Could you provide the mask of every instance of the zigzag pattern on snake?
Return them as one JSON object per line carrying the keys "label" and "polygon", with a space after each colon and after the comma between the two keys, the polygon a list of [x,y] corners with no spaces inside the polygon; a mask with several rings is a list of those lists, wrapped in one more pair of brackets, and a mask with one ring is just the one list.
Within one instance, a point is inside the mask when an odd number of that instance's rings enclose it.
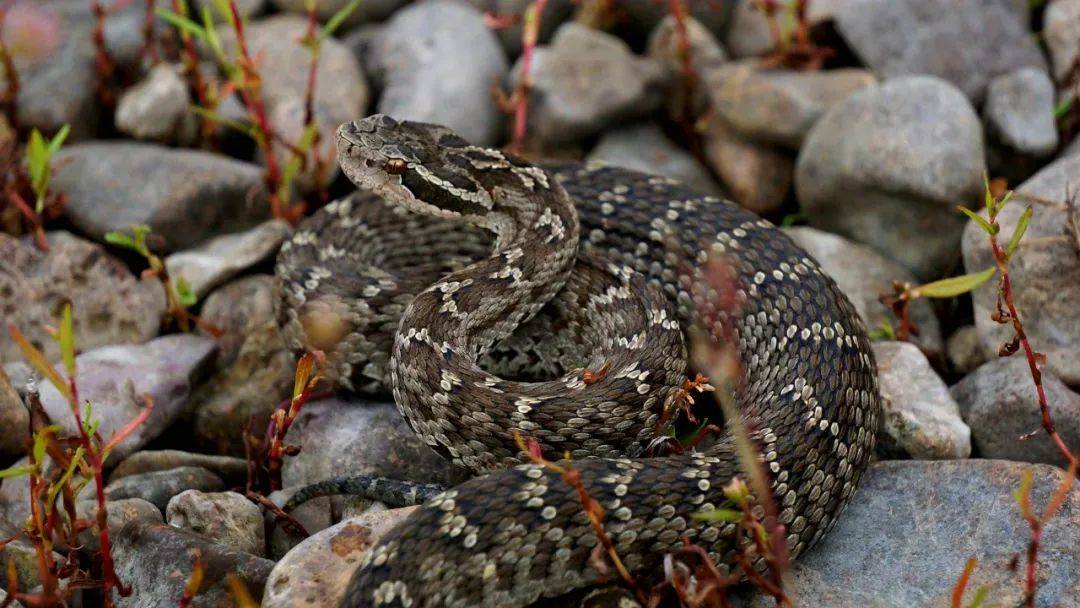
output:
{"label": "zigzag pattern on snake", "polygon": [[[696,324],[715,339],[732,334],[745,373],[733,397],[760,448],[793,556],[822,538],[851,497],[871,454],[880,407],[875,364],[864,328],[852,305],[812,259],[772,225],[731,203],[698,194],[663,178],[617,169],[566,165],[542,169],[497,150],[472,146],[444,127],[375,116],[341,126],[338,133],[339,160],[347,177],[384,200],[362,195],[333,203],[301,226],[279,255],[280,322],[292,347],[326,351],[333,378],[344,387],[365,391],[390,386],[400,410],[419,437],[446,457],[480,475],[427,501],[368,552],[348,591],[344,606],[521,606],[601,582],[589,557],[597,541],[574,490],[549,469],[522,462],[514,431],[536,439],[548,458],[570,453],[588,491],[607,511],[605,528],[630,571],[655,574],[664,555],[688,539],[705,547],[722,570],[733,562],[735,524],[696,520],[693,513],[728,506],[720,488],[740,471],[732,439],[726,435],[704,451],[657,458],[639,458],[686,373],[682,331]],[[732,294],[718,293],[703,274],[707,260],[720,257],[733,274]]]}

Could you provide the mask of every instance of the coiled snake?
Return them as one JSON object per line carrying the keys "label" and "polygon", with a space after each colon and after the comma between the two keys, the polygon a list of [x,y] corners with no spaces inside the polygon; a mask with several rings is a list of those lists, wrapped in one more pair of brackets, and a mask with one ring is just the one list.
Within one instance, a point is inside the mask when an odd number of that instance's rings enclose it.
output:
{"label": "coiled snake", "polygon": [[[404,417],[427,445],[481,475],[430,499],[371,549],[349,587],[344,606],[522,606],[601,581],[589,558],[597,541],[575,492],[558,474],[534,464],[523,464],[514,432],[536,439],[547,457],[569,452],[589,494],[605,508],[605,530],[630,571],[656,572],[664,554],[689,540],[703,546],[721,567],[734,559],[733,523],[698,521],[692,513],[728,506],[720,488],[740,472],[732,439],[727,435],[703,452],[638,459],[682,383],[686,365],[680,328],[698,324],[713,337],[732,336],[745,372],[734,398],[761,451],[793,556],[823,536],[853,493],[872,451],[879,408],[876,368],[864,329],[851,304],[811,258],[771,224],[730,203],[697,194],[666,179],[613,168],[591,169],[576,165],[543,170],[500,151],[472,146],[444,127],[375,116],[344,125],[338,131],[339,162],[348,178],[385,200],[357,197],[334,202],[300,228],[279,255],[280,320],[292,347],[327,351],[333,377],[345,387],[361,390],[389,386]],[[731,294],[720,293],[702,270],[713,256],[722,258],[733,276]]]}

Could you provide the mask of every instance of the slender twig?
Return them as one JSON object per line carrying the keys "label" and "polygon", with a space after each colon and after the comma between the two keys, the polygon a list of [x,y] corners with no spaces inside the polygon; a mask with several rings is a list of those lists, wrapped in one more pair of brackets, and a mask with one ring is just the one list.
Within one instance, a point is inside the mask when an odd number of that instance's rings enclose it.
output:
{"label": "slender twig", "polygon": [[0,101],[0,106],[13,132],[18,134],[19,126],[17,107],[17,99],[20,86],[20,82],[13,58],[2,34],[4,30],[9,3],[0,5],[0,61],[3,65],[6,84],[4,94]]}

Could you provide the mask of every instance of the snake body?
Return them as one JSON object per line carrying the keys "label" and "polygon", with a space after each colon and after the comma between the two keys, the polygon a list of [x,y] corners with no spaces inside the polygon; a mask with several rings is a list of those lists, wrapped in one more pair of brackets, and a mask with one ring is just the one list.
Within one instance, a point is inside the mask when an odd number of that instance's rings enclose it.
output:
{"label": "snake body", "polygon": [[[606,511],[604,527],[628,570],[655,574],[664,555],[689,540],[703,546],[723,571],[733,564],[735,524],[698,520],[693,513],[728,506],[721,487],[741,472],[733,439],[727,434],[703,452],[638,459],[679,389],[686,365],[681,331],[696,325],[715,340],[728,339],[740,358],[743,375],[733,396],[757,443],[793,556],[820,540],[851,497],[871,454],[880,406],[875,365],[864,327],[848,300],[812,259],[772,225],[733,204],[698,194],[663,178],[617,169],[566,165],[543,169],[496,150],[472,146],[444,127],[375,116],[341,126],[338,133],[339,160],[346,176],[384,201],[357,197],[334,203],[300,228],[279,256],[280,318],[286,337],[294,347],[326,350],[334,379],[349,388],[391,387],[400,410],[419,437],[446,457],[480,475],[429,500],[369,550],[347,593],[343,606],[522,606],[597,583],[604,577],[589,558],[598,542],[576,491],[549,467],[524,463],[514,434],[532,437],[549,459],[569,452],[586,490]],[[719,288],[708,261],[723,258],[730,286]]]}

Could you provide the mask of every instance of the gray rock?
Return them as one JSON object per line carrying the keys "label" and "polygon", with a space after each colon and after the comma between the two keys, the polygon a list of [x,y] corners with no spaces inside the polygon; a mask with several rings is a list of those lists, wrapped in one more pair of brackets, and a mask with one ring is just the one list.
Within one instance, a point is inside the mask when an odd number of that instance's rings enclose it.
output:
{"label": "gray rock", "polygon": [[[5,564],[5,572],[9,563],[13,566],[18,583],[17,591],[28,592],[41,584],[41,580],[37,552],[33,544],[25,539],[17,539],[0,547],[0,563]],[[64,557],[53,550],[52,557],[58,562],[63,562]],[[8,588],[7,577],[5,573],[3,588]]]}
{"label": "gray rock", "polygon": [[369,401],[329,398],[306,404],[290,430],[289,443],[303,447],[298,455],[285,461],[282,478],[286,487],[306,484],[347,474],[364,474],[429,483],[449,484],[460,479],[460,473],[416,437],[393,404]]}
{"label": "gray rock", "polygon": [[309,607],[336,605],[341,602],[348,583],[369,548],[397,523],[417,508],[407,507],[368,514],[345,520],[311,536],[293,548],[276,564],[267,581],[262,608]]}
{"label": "gray rock", "polygon": [[364,63],[384,85],[377,111],[399,118],[447,125],[467,140],[479,145],[492,145],[499,141],[503,117],[492,96],[492,87],[501,84],[506,76],[507,62],[496,36],[485,24],[481,13],[465,3],[448,0],[434,0],[410,6],[398,12],[376,36],[367,50]]}
{"label": "gray rock", "polygon": [[256,274],[232,281],[213,291],[203,304],[200,318],[223,332],[215,338],[219,347],[218,368],[223,369],[235,361],[248,337],[255,329],[275,320],[274,303],[274,277],[266,274]]}
{"label": "gray rock", "polygon": [[[409,0],[366,0],[360,3],[356,10],[346,19],[345,24],[351,26],[385,19],[400,7],[406,4]],[[316,13],[319,19],[323,21],[327,20],[348,4],[350,0],[320,0],[316,5]],[[271,0],[272,5],[283,11],[306,15],[305,0]]]}
{"label": "gray rock", "polygon": [[[141,498],[127,498],[123,499],[106,501],[107,527],[111,536],[115,536],[127,525],[132,522],[144,522],[154,524],[159,524],[163,522],[161,510],[153,504]],[[92,491],[87,491],[82,496],[82,500],[77,503],[77,513],[79,517],[95,523],[98,511],[97,504]],[[81,551],[86,555],[92,555],[100,550],[100,537],[95,528],[91,528],[81,532],[78,537],[81,544]]]}
{"label": "gray rock", "polygon": [[[952,394],[960,406],[961,414],[971,427],[975,446],[983,457],[1055,464],[1065,466],[1066,462],[1054,443],[1041,429],[1041,413],[1034,384],[1025,357],[1020,353],[1008,358],[998,358],[983,365],[952,387]],[[1042,379],[1049,407],[1057,431],[1072,450],[1080,443],[1080,394],[1071,390],[1052,372],[1043,369]],[[1034,431],[1035,435],[1023,442],[1020,437]]]}
{"label": "gray rock", "polygon": [[796,194],[812,225],[870,245],[909,268],[921,280],[935,279],[948,269],[956,256],[965,217],[955,210],[955,205],[980,202],[985,171],[982,129],[976,114],[959,90],[945,82],[932,77],[903,77],[858,91],[829,110],[812,128],[800,153],[796,168]]}
{"label": "gray rock", "polygon": [[[533,0],[475,0],[469,3],[479,10],[498,17],[510,18],[511,22],[505,27],[495,28],[495,32],[506,54],[514,58],[522,52],[522,33],[525,11]],[[537,41],[542,44],[547,42],[558,26],[573,15],[575,7],[573,0],[547,0],[541,14]]]}
{"label": "gray rock", "polygon": [[192,608],[206,608],[235,605],[227,578],[230,574],[238,577],[256,601],[261,599],[266,579],[274,565],[272,561],[226,547],[195,533],[163,524],[139,522],[126,526],[117,536],[113,552],[119,578],[138,591],[127,598],[117,599],[118,608],[154,608],[177,605],[189,578],[196,554],[204,565],[204,577],[200,590],[191,603]]}
{"label": "gray rock", "polygon": [[751,141],[739,135],[725,120],[715,114],[708,117],[703,136],[706,157],[715,173],[719,176],[734,200],[744,207],[761,215],[775,211],[783,204],[791,188],[794,170],[794,163],[789,154],[776,147]]}
{"label": "gray rock", "polygon": [[[550,45],[536,48],[530,70],[533,87],[529,101],[528,126],[533,143],[540,147],[551,147],[575,142],[596,134],[607,128],[648,114],[659,107],[663,99],[670,76],[661,64],[651,59],[635,56],[625,42],[613,36],[571,21],[559,27]],[[521,59],[511,72],[511,86],[516,86],[521,76]]]}
{"label": "gray rock", "polygon": [[[302,137],[304,126],[304,97],[307,85],[311,54],[300,42],[307,28],[307,19],[294,15],[278,15],[251,22],[247,32],[249,51],[253,56],[261,57],[262,65],[273,67],[262,71],[262,91],[271,123],[277,134],[289,142],[298,142]],[[333,159],[336,151],[336,129],[343,123],[365,115],[370,102],[370,91],[357,59],[347,47],[332,37],[322,43],[314,95],[314,114],[320,136],[318,146],[309,153],[305,166],[296,177],[301,188],[311,188],[320,178],[323,185],[329,184],[337,174],[337,164],[331,161],[324,175],[315,176],[315,152],[320,158]],[[283,145],[277,144],[275,154],[283,165],[291,154]],[[319,2],[325,8],[332,3]]]}
{"label": "gray rock", "polygon": [[[101,347],[76,356],[77,378],[80,399],[93,405],[92,417],[100,422],[99,431],[102,437],[108,438],[131,421],[146,407],[143,396],[148,394],[153,402],[153,408],[147,419],[113,449],[111,457],[120,460],[156,437],[174,421],[186,402],[194,383],[208,371],[216,348],[213,340],[188,334],[174,334],[156,339],[143,345]],[[77,432],[77,426],[67,401],[52,384],[40,385],[42,404],[54,422],[70,432]]]}
{"label": "gray rock", "polygon": [[[917,284],[915,277],[905,268],[883,256],[869,247],[830,233],[803,226],[783,229],[787,234],[821,264],[826,273],[836,281],[841,290],[851,301],[869,329],[874,330],[886,322],[894,327],[898,324],[891,311],[878,300],[880,295],[893,293],[893,281]],[[934,358],[940,357],[943,349],[943,341],[938,320],[929,301],[925,299],[915,299],[909,306],[910,320],[919,331],[919,336],[912,336],[912,342]]]}
{"label": "gray rock", "polygon": [[183,277],[197,297],[202,298],[212,289],[246,270],[268,259],[276,253],[281,244],[291,233],[291,226],[285,220],[278,219],[268,221],[244,232],[218,236],[192,249],[171,254],[164,260],[170,277]]}
{"label": "gray rock", "polygon": [[[673,86],[674,92],[665,103],[674,122],[678,122],[687,108],[685,98],[686,76],[680,49],[682,41],[679,24],[673,15],[668,15],[662,19],[650,34],[647,46],[647,56],[659,62],[670,73],[676,75],[677,84]],[[703,113],[708,104],[708,97],[706,88],[701,81],[702,75],[722,64],[727,60],[727,55],[712,32],[695,19],[688,16],[684,21],[691,69],[694,75],[691,108],[695,117]]]}
{"label": "gray rock", "polygon": [[130,475],[111,482],[105,488],[106,495],[109,500],[117,500],[131,498],[142,498],[164,512],[171,498],[187,490],[199,490],[213,492],[223,490],[225,486],[220,477],[205,469],[193,466],[186,466],[173,469]]}
{"label": "gray rock", "polygon": [[1060,83],[1064,83],[1072,70],[1080,50],[1080,36],[1076,36],[1080,28],[1080,0],[1052,0],[1047,4],[1043,17],[1044,21],[1042,34],[1048,50],[1053,67],[1053,73],[1056,80]]}
{"label": "gray rock", "polygon": [[879,447],[889,453],[901,452],[917,459],[956,459],[969,457],[971,450],[971,431],[961,418],[959,408],[945,384],[930,366],[926,358],[915,345],[904,342],[874,342],[873,347],[878,366],[880,387],[885,406]]}
{"label": "gray rock", "polygon": [[[1080,305],[1080,259],[1075,238],[1067,229],[1067,196],[1076,192],[1076,177],[1080,172],[1080,156],[1062,157],[1019,186],[1013,200],[998,215],[1003,244],[1008,242],[1026,205],[1033,206],[1034,214],[1024,236],[1009,262],[1014,301],[1034,349],[1046,355],[1048,367],[1070,385],[1080,385]],[[999,324],[990,317],[996,310],[997,281],[991,280],[977,288],[973,294],[975,324],[986,352],[996,353],[1002,344],[1012,339],[1013,331],[1010,325]],[[963,233],[963,254],[965,272],[976,272],[994,265],[988,237],[974,222],[969,222]],[[1037,198],[1025,201],[1024,195]]]}
{"label": "gray rock", "polygon": [[[51,360],[59,360],[59,344],[46,333],[46,326],[57,326],[65,303],[71,303],[75,346],[86,351],[107,344],[144,342],[157,334],[166,306],[164,292],[156,279],[137,279],[122,262],[107,254],[101,246],[64,232],[52,232],[47,234],[50,250],[42,253],[29,238],[18,239],[0,233],[0,258],[5,262],[0,274],[0,319],[15,326]],[[22,359],[22,352],[13,340],[3,339],[0,343],[0,361],[10,362]]]}
{"label": "gray rock", "polygon": [[117,129],[138,139],[168,143],[189,144],[195,141],[198,128],[197,120],[189,108],[191,101],[187,83],[180,73],[181,67],[165,63],[161,63],[153,69],[145,79],[123,92],[118,101],[115,116]]}
{"label": "gray rock", "polygon": [[0,468],[5,465],[15,456],[26,452],[26,440],[29,433],[29,417],[26,409],[19,394],[12,385],[8,376],[0,367],[0,427],[6,430],[0,434]]}
{"label": "gray rock", "polygon": [[658,125],[650,122],[626,127],[608,132],[602,136],[588,156],[587,160],[663,176],[679,181],[705,194],[723,196],[722,190],[704,167],[689,153],[668,139]]}
{"label": "gray rock", "polygon": [[[339,499],[332,497],[320,497],[306,502],[294,508],[289,514],[310,534],[314,534],[333,525],[339,518],[335,517],[335,502],[351,501],[352,497],[343,497]],[[267,512],[266,521],[269,532],[268,545],[269,557],[275,560],[280,560],[294,547],[304,541],[304,537],[275,522],[272,513]],[[277,505],[282,508],[287,502],[303,486],[292,486],[273,492],[267,497]]]}
{"label": "gray rock", "polygon": [[114,481],[130,475],[161,471],[182,467],[194,466],[206,469],[216,474],[228,483],[235,485],[243,485],[247,472],[247,460],[234,457],[187,452],[176,450],[144,450],[135,453],[121,461],[110,474],[109,480]]}
{"label": "gray rock", "polygon": [[[864,475],[854,499],[822,542],[793,563],[787,590],[801,605],[837,608],[906,608],[912,606],[950,607],[950,595],[968,558],[979,560],[964,601],[966,606],[977,588],[985,584],[996,606],[1017,606],[1023,603],[1023,565],[1017,570],[1008,566],[1019,554],[1022,565],[1031,532],[1019,513],[1013,495],[1025,471],[1033,471],[1032,504],[1040,510],[1061,482],[1064,472],[1055,467],[988,460],[962,460],[954,461],[890,461],[873,463]],[[1044,529],[1039,555],[1039,588],[1036,607],[1074,606],[1080,584],[1077,548],[1080,544],[1080,491],[1073,487],[1060,511]],[[759,596],[750,604],[757,608],[776,605],[771,599]]]}
{"label": "gray rock", "polygon": [[1049,155],[1057,146],[1058,140],[1054,117],[1054,86],[1046,72],[1037,68],[1027,67],[1018,69],[994,78],[989,85],[984,113],[988,128],[1005,144],[1019,151],[1038,156]]}
{"label": "gray rock", "polygon": [[193,489],[178,493],[168,502],[165,513],[169,525],[198,533],[222,545],[258,556],[265,555],[264,521],[260,508],[242,495],[234,492],[204,492]]}
{"label": "gray rock", "polygon": [[[27,519],[30,515],[30,500],[29,483],[27,475],[0,479],[0,531],[4,531],[8,534],[12,534],[16,531],[24,528]],[[29,458],[24,456],[10,465],[13,466],[25,466],[29,464]]]}
{"label": "gray rock", "polygon": [[172,149],[150,144],[126,142],[95,142],[67,146],[57,153],[53,181],[57,191],[66,193],[70,197],[64,213],[78,229],[101,241],[109,231],[129,231],[132,224],[148,224],[154,233],[163,237],[166,251],[185,248],[219,234],[240,231],[268,218],[269,208],[261,167],[208,152]]}
{"label": "gray rock", "polygon": [[862,62],[886,78],[909,74],[924,74],[937,76],[954,84],[976,104],[980,104],[990,79],[1020,67],[1031,66],[1046,69],[1046,62],[1028,28],[1028,4],[1014,0],[859,0],[843,4],[834,16],[838,31]]}
{"label": "gray rock", "polygon": [[713,108],[741,136],[767,144],[775,144],[798,149],[811,128],[830,107],[844,100],[856,91],[875,84],[875,78],[870,72],[858,69],[842,69],[818,72],[802,72],[787,70],[763,70],[752,62],[736,62],[706,71],[704,75],[704,83]]}
{"label": "gray rock", "polygon": [[946,350],[949,362],[954,370],[963,373],[972,371],[989,360],[989,353],[985,352],[979,338],[977,328],[973,325],[967,325],[959,328],[950,335],[946,343]]}
{"label": "gray rock", "polygon": [[[735,0],[731,18],[731,22],[724,39],[724,45],[734,58],[744,58],[762,55],[772,50],[774,42],[766,17],[753,0]],[[817,2],[810,2],[811,7]]]}

